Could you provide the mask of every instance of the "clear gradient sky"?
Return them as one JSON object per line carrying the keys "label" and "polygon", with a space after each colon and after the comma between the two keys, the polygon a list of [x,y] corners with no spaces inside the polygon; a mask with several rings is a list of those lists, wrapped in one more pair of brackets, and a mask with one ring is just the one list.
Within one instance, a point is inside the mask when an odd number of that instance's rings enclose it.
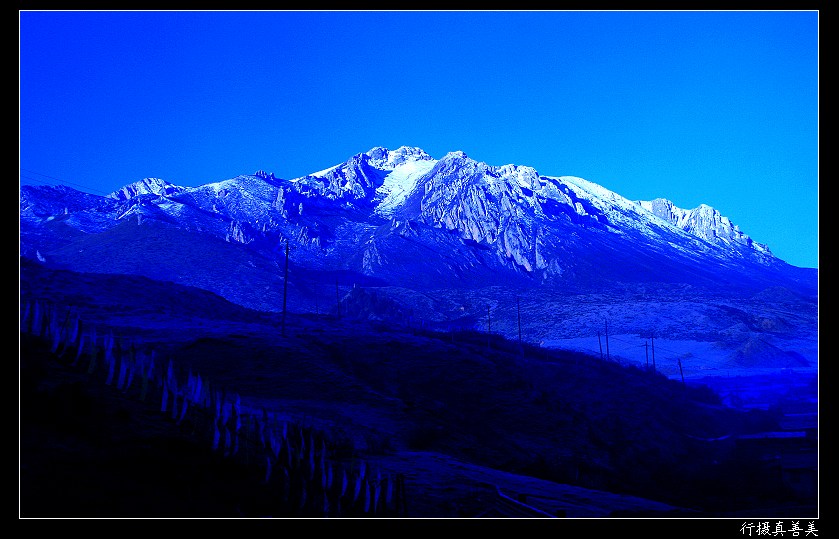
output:
{"label": "clear gradient sky", "polygon": [[372,147],[418,146],[437,159],[455,149],[489,165],[526,164],[549,176],[574,175],[590,180],[633,200],[665,197],[684,209],[710,204],[781,259],[797,266],[818,268],[818,75],[818,11],[788,11],[394,12],[360,11],[330,12],[20,11],[20,180],[22,184],[62,183],[100,195],[149,176],[185,186],[196,186],[262,170],[290,179],[332,166]]}

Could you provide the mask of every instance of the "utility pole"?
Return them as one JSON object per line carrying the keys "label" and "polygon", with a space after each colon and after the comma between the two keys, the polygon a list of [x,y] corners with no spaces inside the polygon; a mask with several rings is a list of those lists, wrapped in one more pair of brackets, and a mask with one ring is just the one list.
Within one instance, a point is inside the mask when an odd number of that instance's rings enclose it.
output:
{"label": "utility pole", "polygon": [[608,333],[608,322],[609,321],[605,320],[605,336],[606,342],[607,360],[610,360],[609,346]]}
{"label": "utility pole", "polygon": [[646,363],[646,367],[649,368],[649,351],[648,346],[649,344],[646,340],[644,344],[645,349]]}
{"label": "utility pole", "polygon": [[287,239],[286,244],[286,248],[285,252],[286,256],[285,261],[284,275],[283,298],[282,330],[282,336],[285,337],[286,335],[286,322],[287,300],[288,278],[289,250],[289,244]]}
{"label": "utility pole", "polygon": [[603,348],[601,339],[601,335],[599,331],[597,331],[599,347],[600,349],[600,359],[603,360]]}
{"label": "utility pole", "polygon": [[681,360],[682,359],[678,358],[678,364],[680,371],[680,373],[683,384],[684,386],[685,382],[682,367]]}
{"label": "utility pole", "polygon": [[654,351],[654,333],[652,333],[651,336],[651,344],[652,354],[653,366],[653,370],[656,370],[655,356]]}

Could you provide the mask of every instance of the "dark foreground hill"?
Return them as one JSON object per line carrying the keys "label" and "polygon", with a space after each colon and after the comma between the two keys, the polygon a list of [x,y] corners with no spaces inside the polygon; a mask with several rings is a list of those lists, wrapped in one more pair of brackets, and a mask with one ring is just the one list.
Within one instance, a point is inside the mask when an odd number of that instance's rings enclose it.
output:
{"label": "dark foreground hill", "polygon": [[[723,405],[719,396],[705,386],[686,385],[646,369],[627,367],[589,356],[544,350],[473,332],[444,333],[322,316],[266,314],[242,308],[205,291],[139,277],[88,274],[51,270],[25,260],[21,264],[20,413],[20,517],[461,517],[684,517],[740,514],[817,517],[815,491],[792,489],[757,445],[743,443],[759,434],[781,431],[779,410],[737,410]],[[801,453],[815,462],[814,441],[807,437]]]}

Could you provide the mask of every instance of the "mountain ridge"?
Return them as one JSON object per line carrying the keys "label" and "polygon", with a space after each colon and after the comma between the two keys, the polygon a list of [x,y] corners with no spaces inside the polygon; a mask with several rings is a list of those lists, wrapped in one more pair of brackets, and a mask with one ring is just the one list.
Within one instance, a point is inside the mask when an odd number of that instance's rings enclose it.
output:
{"label": "mountain ridge", "polygon": [[[349,198],[353,201],[365,201],[375,206],[375,214],[384,217],[394,217],[405,201],[422,183],[427,196],[431,190],[437,194],[422,198],[420,211],[425,219],[445,223],[451,230],[456,220],[435,202],[451,203],[465,186],[473,186],[473,197],[469,205],[486,211],[486,197],[474,192],[484,188],[491,197],[501,197],[502,210],[514,213],[509,195],[514,195],[517,201],[526,196],[528,205],[542,218],[546,211],[539,202],[566,204],[581,216],[589,216],[597,220],[604,218],[586,210],[586,200],[603,213],[605,199],[626,211],[637,211],[639,207],[664,222],[696,238],[718,244],[729,244],[725,240],[735,239],[741,245],[768,256],[773,256],[766,246],[753,241],[716,210],[704,204],[690,210],[680,209],[668,200],[660,198],[649,201],[630,201],[611,191],[589,181],[569,176],[541,176],[531,167],[510,164],[497,167],[473,160],[460,151],[450,152],[436,161],[420,148],[403,146],[395,150],[378,147],[353,156],[345,162],[312,174],[290,180],[279,180],[263,171],[196,187],[181,187],[157,178],[147,178],[129,184],[106,196],[127,204],[151,196],[167,196],[199,192],[213,186],[227,186],[231,188],[216,187],[214,195],[223,196],[233,189],[246,193],[256,190],[254,182],[246,179],[261,180],[278,191],[275,206],[279,209],[290,191],[310,198],[315,195],[334,200]],[[487,229],[487,224],[472,220],[462,225],[467,239],[493,241],[500,231]],[[401,167],[423,163],[423,168],[404,174],[393,174]],[[21,188],[22,202],[26,197],[28,185]],[[399,177],[389,185],[384,180],[395,176]],[[283,212],[286,216],[291,208],[286,207]],[[447,180],[454,183],[454,190]]]}
{"label": "mountain ridge", "polygon": [[[342,192],[350,191],[355,199],[366,198],[381,202],[382,198],[370,195],[388,193],[381,179],[369,174],[369,167],[382,171],[395,171],[401,164],[429,161],[435,165],[441,162],[445,165],[443,169],[431,171],[431,176],[451,172],[452,166],[462,168],[464,162],[477,165],[479,173],[491,172],[493,178],[501,179],[515,176],[519,186],[531,190],[539,189],[539,179],[552,179],[574,188],[578,197],[581,191],[590,193],[590,186],[595,186],[598,192],[594,193],[596,197],[621,198],[618,194],[588,180],[571,176],[541,176],[531,166],[510,164],[494,166],[470,159],[463,151],[451,151],[437,161],[419,147],[402,146],[393,151],[383,147],[375,147],[363,153],[356,154],[346,161],[320,171],[289,180],[276,179],[273,174],[260,170],[251,175],[244,174],[232,179],[190,187],[179,186],[158,178],[148,177],[128,184],[105,196],[124,203],[143,195],[154,195],[163,196],[198,190],[211,185],[228,184],[240,178],[254,177],[264,180],[270,184],[280,186],[287,182],[298,183],[312,187],[313,179],[327,179],[331,185],[321,187],[321,194],[331,194],[340,199]],[[694,236],[709,241],[721,237],[741,239],[740,243],[756,247],[761,252],[771,255],[771,251],[765,245],[753,241],[726,217],[713,207],[704,203],[692,209],[680,208],[666,198],[661,197],[650,200],[631,201],[660,219]],[[576,211],[584,216],[584,211],[579,202],[572,202]],[[557,197],[567,198],[558,193],[550,186],[547,191]],[[21,186],[22,197],[31,186]],[[714,228],[701,226],[710,221]],[[79,191],[83,196],[98,197]],[[409,185],[407,190],[412,190],[417,186]],[[426,191],[434,187],[426,184]],[[725,234],[718,233],[723,226]],[[69,191],[77,191],[66,186]],[[412,179],[422,178],[423,174]],[[299,192],[308,192],[305,188]]]}
{"label": "mountain ridge", "polygon": [[[708,205],[685,211],[666,199],[635,202],[581,177],[544,175],[525,165],[490,166],[457,151],[436,160],[418,148],[376,148],[314,173],[287,181],[263,170],[189,188],[148,177],[102,197],[60,187],[20,187],[21,359],[25,404],[23,505],[28,514],[96,514],[118,516],[180,513],[263,517],[287,514],[276,501],[288,452],[259,459],[247,442],[271,431],[265,418],[302,419],[309,426],[329,427],[334,447],[355,465],[369,455],[379,471],[407,476],[411,516],[489,516],[502,490],[564,517],[679,517],[700,514],[729,516],[753,508],[763,514],[809,514],[817,509],[817,434],[819,330],[818,269],[791,267]],[[196,385],[175,383],[172,373],[200,373],[201,386],[216,389],[216,421],[208,421],[213,411],[180,399],[180,419],[174,420],[178,392]],[[188,493],[207,472],[197,461],[218,471],[222,453],[255,464],[230,475],[208,474],[195,501]],[[784,454],[747,443],[779,434],[788,442]],[[172,460],[172,442],[189,434],[205,446],[194,442]],[[239,409],[246,411],[244,443],[227,452],[239,429]],[[318,475],[300,490],[319,506]],[[236,394],[235,408],[218,423],[224,394]],[[137,358],[149,358],[163,378],[153,378]],[[806,431],[780,431],[789,419]],[[299,515],[303,504],[295,497],[290,514]],[[129,385],[140,400],[127,400]]]}
{"label": "mountain ridge", "polygon": [[[59,189],[21,187],[21,220],[28,230],[22,232],[21,253],[30,256],[39,249],[24,237],[51,219],[65,220],[70,227],[87,232],[106,229],[122,218],[153,219],[189,229],[194,228],[232,242],[290,244],[302,248],[309,263],[325,256],[333,266],[352,257],[338,237],[347,231],[356,245],[373,243],[374,230],[390,220],[393,224],[413,222],[456,234],[466,246],[483,249],[483,263],[525,273],[552,282],[580,274],[574,267],[586,251],[659,253],[669,265],[719,265],[737,269],[744,283],[763,270],[755,271],[755,263],[777,274],[805,275],[774,256],[766,246],[751,239],[718,210],[704,204],[690,210],[680,209],[666,198],[634,202],[589,180],[570,176],[543,176],[530,166],[508,164],[496,167],[472,159],[461,151],[449,152],[437,161],[419,147],[402,146],[393,151],[379,146],[320,171],[287,181],[262,171],[195,187],[181,187],[156,178],[147,178],[127,185],[105,197]],[[356,270],[368,275],[380,271],[369,261],[382,259],[371,252]],[[619,280],[628,278],[588,269],[589,277]],[[793,277],[793,281],[809,281],[812,290],[813,278]],[[647,270],[635,267],[636,278]]]}
{"label": "mountain ridge", "polygon": [[[103,197],[64,188],[21,187],[21,255],[51,266],[85,272],[137,274],[206,289],[250,309],[281,312],[285,245],[290,248],[287,308],[300,312],[347,309],[358,316],[387,317],[394,313],[439,324],[468,324],[480,330],[487,304],[499,305],[499,294],[521,297],[540,312],[562,312],[565,319],[527,320],[530,335],[553,342],[555,335],[593,331],[592,312],[568,310],[567,297],[592,298],[608,313],[611,301],[644,320],[676,317],[654,306],[686,303],[703,312],[722,302],[771,301],[776,294],[800,297],[803,312],[810,313],[818,291],[818,270],[789,266],[707,204],[685,211],[664,198],[634,202],[593,182],[572,176],[545,176],[525,165],[491,166],[455,150],[436,160],[419,148],[403,146],[392,151],[378,146],[320,171],[286,181],[264,170],[194,187],[180,187],[158,179],[143,179]],[[754,337],[755,325],[743,334],[734,315],[725,310],[699,315],[683,330],[668,322],[672,332],[729,342],[733,333],[745,340]],[[354,307],[347,286],[376,287],[379,304],[393,304],[384,313]],[[506,309],[493,325],[511,337],[515,332],[513,314]],[[639,308],[634,289],[661,299]],[[641,327],[627,316],[621,330],[638,333]],[[722,312],[723,328],[701,323]],[[814,335],[817,317],[813,314],[805,333]],[[736,307],[757,312],[764,307]],[[768,325],[786,328],[783,320]],[[707,308],[697,297],[709,297]],[[765,290],[788,292],[757,295]]]}

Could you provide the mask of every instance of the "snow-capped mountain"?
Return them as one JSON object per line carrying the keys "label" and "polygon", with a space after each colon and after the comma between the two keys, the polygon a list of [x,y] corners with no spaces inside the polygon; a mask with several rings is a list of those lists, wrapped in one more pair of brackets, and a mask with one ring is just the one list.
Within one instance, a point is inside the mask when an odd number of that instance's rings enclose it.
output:
{"label": "snow-capped mountain", "polygon": [[726,217],[721,215],[716,209],[704,204],[692,210],[687,210],[675,207],[672,202],[666,199],[659,198],[651,201],[638,201],[641,206],[655,215],[669,222],[688,233],[708,241],[723,245],[735,243],[770,255],[769,249],[765,245],[754,242]]}
{"label": "snow-capped mountain", "polygon": [[161,179],[155,178],[146,178],[137,182],[127,185],[107,196],[113,198],[119,201],[125,201],[144,194],[167,195],[176,194],[184,189],[174,185]]}
{"label": "snow-capped mountain", "polygon": [[[358,286],[388,297],[401,313],[443,323],[474,324],[492,296],[507,293],[529,297],[543,309],[558,295],[662,292],[664,302],[676,290],[743,298],[778,286],[806,299],[817,295],[817,271],[789,266],[709,205],[685,211],[664,198],[634,202],[592,182],[571,176],[547,176],[526,165],[491,166],[455,150],[436,160],[420,148],[402,147],[393,150],[377,147],[322,170],[288,181],[262,171],[196,187],[179,187],[160,179],[146,178],[102,198],[63,187],[21,187],[21,255],[42,260],[47,264],[88,272],[139,274],[204,288],[246,306],[264,310],[281,310],[281,264],[286,243],[290,246],[289,308],[314,312],[327,302],[326,286]],[[570,332],[570,318],[555,322]],[[503,315],[497,327],[504,331]]]}
{"label": "snow-capped mountain", "polygon": [[[395,226],[407,222],[456,233],[460,240],[478,245],[495,253],[499,265],[541,278],[567,273],[576,263],[565,256],[573,244],[584,244],[590,241],[612,243],[633,234],[633,246],[649,250],[668,251],[677,258],[689,258],[695,263],[744,261],[770,266],[779,262],[764,245],[754,242],[717,211],[707,206],[688,211],[680,209],[665,201],[634,202],[593,183],[579,178],[541,176],[532,167],[511,165],[493,166],[471,159],[462,152],[450,152],[437,161],[420,149],[403,147],[396,150],[376,148],[320,172],[278,184],[277,208],[286,219],[303,224],[307,231],[320,223],[312,223],[306,207],[312,204],[319,208],[324,200],[340,202],[340,207],[358,211],[369,224],[375,225],[378,217],[391,219]],[[308,236],[322,243],[323,234]],[[376,273],[376,267],[364,268],[364,273]]]}

